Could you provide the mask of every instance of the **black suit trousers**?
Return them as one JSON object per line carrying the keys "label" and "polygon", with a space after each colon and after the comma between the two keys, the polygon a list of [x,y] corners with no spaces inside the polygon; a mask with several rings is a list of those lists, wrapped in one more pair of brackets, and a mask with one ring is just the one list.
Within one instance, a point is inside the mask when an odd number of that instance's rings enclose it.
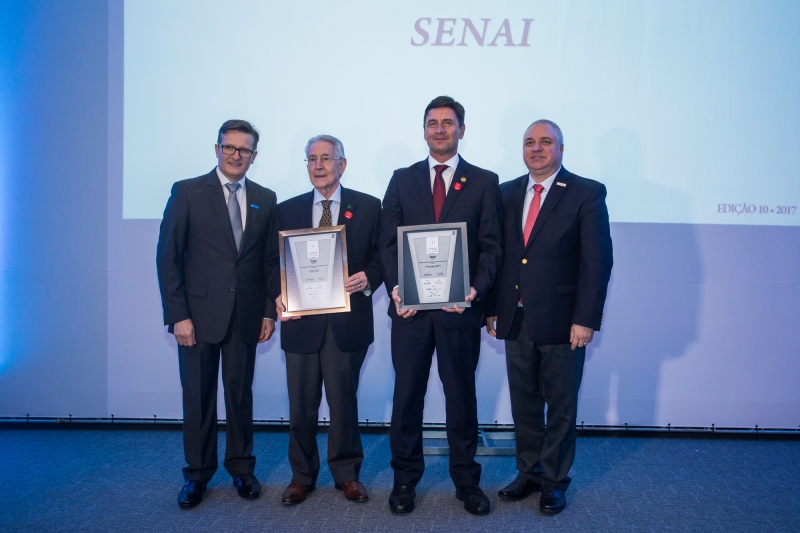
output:
{"label": "black suit trousers", "polygon": [[349,352],[339,351],[330,324],[330,320],[326,320],[325,336],[319,352],[311,353],[286,353],[287,383],[290,407],[289,460],[293,473],[292,482],[307,485],[315,484],[320,468],[320,461],[316,438],[323,383],[330,412],[330,425],[328,433],[328,464],[335,482],[342,483],[358,480],[363,454],[358,418],[357,390],[361,369],[368,349]]}
{"label": "black suit trousers", "polygon": [[232,477],[254,473],[256,458],[252,455],[253,443],[253,403],[252,386],[257,344],[242,342],[235,305],[225,338],[218,344],[198,342],[192,347],[178,346],[180,375],[183,392],[183,404],[184,418],[183,429],[185,458],[188,466],[183,469],[185,480],[207,482],[213,477],[217,467],[217,399],[218,375],[221,358],[226,414],[226,448],[224,466]]}
{"label": "black suit trousers", "polygon": [[[572,352],[570,344],[540,344],[532,341],[524,321],[524,310],[519,306],[515,314],[510,334],[505,343],[511,406],[516,435],[516,466],[523,476],[544,485],[553,485],[566,490],[570,482],[568,475],[575,454],[578,393],[581,382],[585,357],[585,348],[577,348]],[[547,408],[545,429],[545,404]]]}
{"label": "black suit trousers", "polygon": [[424,400],[427,389],[433,353],[437,353],[438,369],[446,401],[446,429],[449,447],[450,474],[456,488],[480,483],[481,467],[474,459],[478,441],[478,427],[475,376],[480,350],[480,329],[457,330],[445,328],[440,318],[442,311],[422,311],[409,321],[393,320],[391,336],[393,366],[395,371],[395,384],[390,439],[395,484],[415,486],[421,478],[424,470],[422,435]]}

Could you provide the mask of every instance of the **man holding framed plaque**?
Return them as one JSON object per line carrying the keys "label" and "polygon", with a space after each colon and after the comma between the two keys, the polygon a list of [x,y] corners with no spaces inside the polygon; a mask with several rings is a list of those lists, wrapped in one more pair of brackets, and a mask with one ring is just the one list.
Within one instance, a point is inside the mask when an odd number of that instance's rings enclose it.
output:
{"label": "man holding framed plaque", "polygon": [[341,141],[329,135],[319,135],[309,140],[306,147],[307,170],[314,190],[278,204],[282,246],[282,294],[276,301],[281,327],[281,347],[285,351],[290,413],[289,461],[293,472],[292,481],[283,493],[282,503],[289,505],[301,503],[315,487],[320,465],[316,439],[319,408],[324,384],[331,417],[328,435],[328,463],[337,489],[342,490],[347,499],[360,502],[368,501],[368,493],[358,479],[363,453],[358,422],[357,390],[360,371],[369,346],[374,340],[372,294],[382,283],[378,253],[378,240],[380,233],[380,202],[377,198],[339,186],[347,162]]}
{"label": "man holding framed plaque", "polygon": [[[414,511],[415,487],[423,473],[422,425],[424,401],[434,350],[437,354],[438,368],[446,399],[446,425],[450,454],[450,475],[456,487],[456,496],[471,514],[487,514],[490,510],[489,500],[479,487],[481,467],[474,459],[478,440],[477,404],[475,386],[475,375],[480,349],[480,330],[484,322],[483,299],[494,284],[501,260],[501,206],[497,175],[469,164],[458,155],[458,143],[465,131],[463,106],[450,97],[440,96],[429,103],[424,114],[424,136],[429,148],[429,157],[407,168],[395,170],[383,200],[381,244],[381,260],[385,283],[392,297],[388,313],[392,320],[392,358],[396,376],[390,438],[394,486],[389,501],[391,512],[406,513]],[[462,287],[459,300],[446,299],[437,310],[409,309],[400,294],[400,269],[398,260],[407,243],[398,241],[398,230],[408,226],[444,225],[440,229],[452,231],[455,223],[462,223],[465,230],[460,239],[440,235],[420,237],[419,257],[428,257],[430,264],[417,267],[431,269],[419,294],[444,295],[444,284],[437,288],[434,282],[442,277],[434,272],[452,258],[454,268],[458,251],[447,247],[461,242],[467,253],[467,277],[462,284],[450,277],[448,289]],[[415,269],[411,262],[409,268],[402,268],[405,281]],[[413,275],[407,287],[417,284]]]}

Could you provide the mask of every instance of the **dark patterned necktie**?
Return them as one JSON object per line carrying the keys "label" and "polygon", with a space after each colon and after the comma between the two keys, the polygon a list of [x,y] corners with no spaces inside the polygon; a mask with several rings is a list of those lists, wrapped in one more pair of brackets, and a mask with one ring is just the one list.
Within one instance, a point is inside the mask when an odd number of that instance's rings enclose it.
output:
{"label": "dark patterned necktie", "polygon": [[443,178],[443,171],[449,167],[446,165],[437,165],[433,167],[436,173],[434,178],[433,195],[433,201],[435,220],[438,223],[443,205],[444,205],[446,196],[445,186]]}
{"label": "dark patterned necktie", "polygon": [[332,216],[330,208],[332,201],[328,200],[322,200],[321,203],[323,208],[323,212],[319,223],[319,227],[332,227]]}

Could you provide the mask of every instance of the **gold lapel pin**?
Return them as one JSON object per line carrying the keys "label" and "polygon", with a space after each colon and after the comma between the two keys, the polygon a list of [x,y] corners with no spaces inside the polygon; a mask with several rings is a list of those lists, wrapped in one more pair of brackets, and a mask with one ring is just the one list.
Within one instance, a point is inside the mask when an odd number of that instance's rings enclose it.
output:
{"label": "gold lapel pin", "polygon": [[566,187],[566,184],[562,182],[556,182],[556,185],[563,187]]}

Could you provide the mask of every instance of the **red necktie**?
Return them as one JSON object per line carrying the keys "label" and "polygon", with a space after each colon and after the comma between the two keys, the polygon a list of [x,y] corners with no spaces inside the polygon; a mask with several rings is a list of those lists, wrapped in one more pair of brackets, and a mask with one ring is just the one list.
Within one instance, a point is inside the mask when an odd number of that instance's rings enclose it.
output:
{"label": "red necktie", "polygon": [[446,195],[445,186],[443,178],[443,171],[449,167],[446,165],[437,165],[433,167],[436,171],[433,188],[433,201],[435,220],[438,223],[441,211],[445,201]]}
{"label": "red necktie", "polygon": [[524,228],[524,245],[526,246],[536,219],[540,210],[541,198],[541,193],[545,188],[540,184],[535,184],[533,187],[534,191],[534,195],[531,201]]}

